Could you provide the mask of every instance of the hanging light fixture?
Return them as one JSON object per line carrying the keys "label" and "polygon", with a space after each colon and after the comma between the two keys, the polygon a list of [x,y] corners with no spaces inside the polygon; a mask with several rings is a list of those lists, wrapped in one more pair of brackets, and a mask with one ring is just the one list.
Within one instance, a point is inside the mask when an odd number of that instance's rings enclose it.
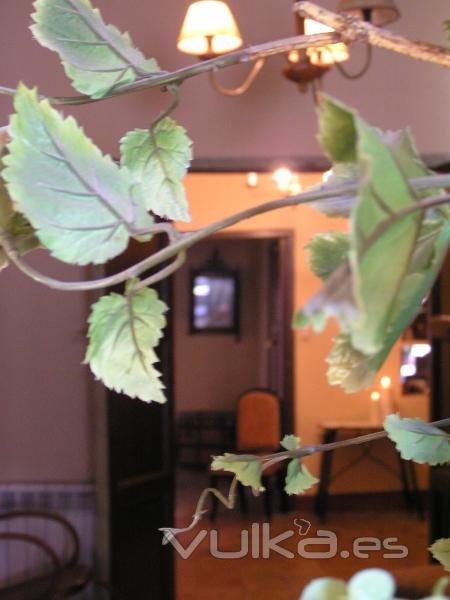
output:
{"label": "hanging light fixture", "polygon": [[369,22],[376,26],[382,27],[399,19],[400,13],[393,0],[341,0],[336,11],[348,14]]}
{"label": "hanging light fixture", "polygon": [[[208,59],[237,49],[243,45],[242,37],[231,10],[222,0],[198,0],[189,6],[178,38],[177,47],[182,52],[196,56],[201,59]],[[334,64],[344,76],[350,79],[356,79],[362,76],[370,66],[371,58],[371,47],[367,45],[367,56],[363,67],[356,73],[348,73],[341,64],[349,59],[350,54],[346,44],[341,42],[321,47],[312,47],[305,50],[293,50],[287,56],[288,61],[283,71],[285,76],[298,84],[301,91],[305,91],[311,83],[314,92],[318,81]],[[381,27],[400,18],[400,13],[393,0],[340,0],[337,10],[370,22]],[[244,82],[236,88],[226,88],[217,82],[213,70],[209,74],[210,80],[216,90],[225,95],[233,96],[240,95],[247,91],[264,65],[266,59],[258,59],[254,64]],[[305,19],[297,14],[295,14],[297,35],[308,35],[334,31],[328,27],[310,19]]]}
{"label": "hanging light fixture", "polygon": [[242,45],[242,38],[232,12],[225,2],[218,0],[199,0],[190,5],[187,12],[178,38],[177,47],[180,51],[206,59],[235,50]]}

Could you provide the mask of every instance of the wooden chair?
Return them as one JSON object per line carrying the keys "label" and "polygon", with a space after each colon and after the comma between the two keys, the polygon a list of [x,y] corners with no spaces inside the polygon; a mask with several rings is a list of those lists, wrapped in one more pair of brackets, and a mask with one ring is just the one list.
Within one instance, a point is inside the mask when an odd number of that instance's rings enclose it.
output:
{"label": "wooden chair", "polygon": [[[69,521],[59,514],[39,511],[13,511],[0,514],[0,541],[1,553],[9,569],[0,585],[0,600],[59,600],[73,596],[84,590],[87,585],[93,581],[91,568],[79,563],[79,552],[80,546],[78,534]],[[45,536],[51,529],[53,533],[53,542],[48,541]],[[107,585],[99,583],[102,588],[109,590]],[[34,560],[29,560],[30,555]]]}
{"label": "wooden chair", "polygon": [[[237,433],[236,447],[238,452],[256,454],[265,454],[278,451],[280,447],[280,401],[275,393],[267,389],[255,388],[243,393],[238,400],[236,433]],[[262,482],[265,492],[262,496],[265,508],[266,516],[270,520],[272,513],[272,495],[273,487],[272,482],[275,477],[278,489],[283,487],[283,475],[279,465],[273,465],[262,475]],[[221,479],[230,479],[231,473],[224,471],[211,471],[210,480],[210,487],[216,487]],[[247,511],[245,495],[245,488],[239,484],[237,489],[239,494],[241,511],[245,514]],[[210,519],[213,521],[217,517],[218,502],[217,498],[213,497]],[[287,510],[287,498],[281,488],[281,495],[282,511]]]}

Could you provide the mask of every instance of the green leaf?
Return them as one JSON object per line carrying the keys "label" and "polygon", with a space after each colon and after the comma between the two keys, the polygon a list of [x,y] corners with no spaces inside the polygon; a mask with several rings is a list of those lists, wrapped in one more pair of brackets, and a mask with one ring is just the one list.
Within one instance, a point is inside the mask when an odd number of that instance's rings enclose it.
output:
{"label": "green leaf", "polygon": [[394,598],[396,587],[395,581],[391,574],[381,569],[375,568],[371,569],[366,569],[354,575],[348,582],[348,592],[349,600],[390,600]]}
{"label": "green leaf", "polygon": [[399,167],[399,160],[383,142],[381,134],[358,118],[355,121],[358,134],[358,150],[362,164],[366,163],[367,178],[360,190],[360,200],[352,215],[351,258],[352,268],[355,280],[356,296],[360,314],[359,322],[352,329],[352,342],[355,347],[365,353],[374,354],[382,349],[389,325],[393,307],[403,281],[409,269],[410,262],[421,228],[423,217],[421,211],[416,211],[395,221],[395,211],[417,203],[418,199],[409,186],[406,176]]}
{"label": "green leaf", "polygon": [[288,434],[290,435],[285,435],[282,441],[281,442],[281,446],[287,450],[294,450],[300,447],[300,439],[299,437],[292,434]]}
{"label": "green leaf", "polygon": [[308,324],[312,325],[315,331],[321,331],[325,325],[328,317],[333,316],[337,319],[343,329],[347,329],[350,323],[355,320],[358,314],[354,296],[353,285],[353,276],[348,261],[344,260],[328,277],[325,283],[315,295],[306,303],[301,311],[294,320],[294,325],[298,324],[303,327]]}
{"label": "green leaf", "polygon": [[450,462],[450,437],[446,432],[417,418],[401,418],[397,415],[393,414],[388,416],[384,423],[384,427],[388,434],[388,436],[395,444],[402,457],[407,460],[412,460],[418,463],[426,463],[432,465],[444,464]]}
{"label": "green leaf", "polygon": [[159,373],[153,366],[158,360],[154,350],[162,336],[162,330],[166,323],[164,315],[167,309],[166,305],[158,299],[157,293],[152,289],[145,288],[125,296],[115,293],[104,296],[93,306],[89,319],[89,344],[85,360],[89,363],[92,372],[109,388],[132,397],[136,397],[147,402],[153,401],[164,403],[165,399]]}
{"label": "green leaf", "polygon": [[354,114],[352,110],[334,99],[322,94],[318,112],[319,130],[318,139],[323,151],[333,162],[342,163],[355,163],[357,158],[356,149],[357,135],[354,120]]}
{"label": "green leaf", "polygon": [[344,581],[336,578],[325,577],[317,579],[309,583],[304,589],[300,597],[300,600],[345,600],[347,597],[347,586]]}
{"label": "green leaf", "polygon": [[334,231],[316,235],[305,247],[309,252],[308,264],[313,273],[324,281],[328,279],[335,269],[343,263],[348,257],[350,246],[350,239],[347,233]]}
{"label": "green leaf", "polygon": [[429,548],[429,550],[434,558],[440,562],[446,571],[450,571],[450,539],[446,539],[442,538],[434,542]]}
{"label": "green leaf", "polygon": [[134,47],[128,33],[121,33],[116,27],[105,24],[98,9],[92,7],[90,0],[36,0],[33,5],[36,11],[32,16],[35,23],[31,28],[33,34],[40,44],[58,53],[68,76],[78,91],[94,98],[102,98],[115,86],[133,82],[138,78],[159,71],[158,65],[154,59],[146,60],[140,51]]}
{"label": "green leaf", "polygon": [[319,480],[311,474],[305,465],[303,465],[299,459],[293,459],[288,463],[287,473],[284,490],[288,495],[299,494],[304,492],[318,482]]}
{"label": "green leaf", "polygon": [[81,265],[92,263],[103,263],[123,251],[137,228],[148,229],[154,222],[144,208],[140,189],[127,169],[118,167],[109,156],[103,155],[71,117],[65,119],[45,101],[39,102],[36,91],[20,85],[15,97],[16,114],[11,119],[10,133],[12,140],[8,146],[9,154],[4,160],[7,167],[3,172],[13,202],[32,224],[41,242],[60,260]]}
{"label": "green leaf", "polygon": [[246,486],[250,486],[255,494],[259,494],[259,492],[264,490],[261,484],[262,470],[262,461],[257,457],[247,457],[245,461],[240,456],[235,454],[225,453],[223,456],[214,457],[211,467],[212,470],[226,470],[234,474],[239,482]]}
{"label": "green leaf", "polygon": [[353,347],[351,341],[349,334],[342,333],[335,337],[333,341],[334,345],[326,360],[329,365],[327,372],[327,377],[329,385],[339,385],[348,393],[353,393],[371,384],[376,373],[370,366],[369,357],[365,355]]}
{"label": "green leaf", "polygon": [[181,181],[185,176],[192,157],[191,146],[192,142],[187,136],[184,128],[176,124],[174,120],[167,117],[148,130],[138,129],[128,133],[122,140],[121,145],[122,164],[127,166],[141,184],[145,198],[147,209],[164,218],[177,220],[190,221],[187,202],[184,189]]}

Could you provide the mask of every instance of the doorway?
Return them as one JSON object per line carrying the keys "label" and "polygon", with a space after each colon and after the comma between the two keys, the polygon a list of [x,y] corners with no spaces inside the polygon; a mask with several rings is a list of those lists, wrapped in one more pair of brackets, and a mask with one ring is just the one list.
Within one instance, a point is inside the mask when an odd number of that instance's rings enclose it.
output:
{"label": "doorway", "polygon": [[[235,445],[235,413],[237,401],[242,392],[252,388],[269,388],[280,397],[282,433],[291,433],[293,429],[293,338],[291,326],[293,307],[292,288],[293,236],[290,230],[259,231],[219,234],[198,244],[190,250],[186,264],[174,276],[174,304],[173,313],[175,429],[177,476],[177,525],[185,525],[193,511],[199,491],[208,484],[208,467],[212,455],[234,450]],[[212,264],[214,260],[219,262],[224,271],[238,274],[238,327],[233,327],[228,331],[192,331],[192,316],[193,274],[202,270],[203,266]]]}

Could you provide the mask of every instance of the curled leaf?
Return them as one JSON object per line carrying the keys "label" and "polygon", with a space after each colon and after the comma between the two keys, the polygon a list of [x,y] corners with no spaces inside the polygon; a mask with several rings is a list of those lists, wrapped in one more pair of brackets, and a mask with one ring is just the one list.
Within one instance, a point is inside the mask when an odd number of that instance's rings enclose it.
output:
{"label": "curled leaf", "polygon": [[331,231],[322,234],[318,234],[306,245],[306,249],[309,250],[309,254],[308,263],[313,273],[324,281],[328,279],[335,269],[337,269],[348,257],[350,246],[349,235],[345,233],[336,231]]}
{"label": "curled leaf", "polygon": [[162,336],[162,330],[166,323],[164,315],[167,309],[166,305],[159,299],[155,290],[144,288],[136,292],[125,296],[114,293],[104,296],[93,305],[89,321],[89,344],[85,360],[89,363],[91,370],[108,388],[148,402],[153,401],[162,403],[166,400],[162,390],[164,386],[160,380],[160,374],[153,366],[158,360],[154,350]]}
{"label": "curled leaf", "polygon": [[450,462],[450,436],[444,431],[417,418],[400,418],[397,414],[388,415],[384,423],[384,427],[388,434],[388,436],[395,444],[402,457],[407,460],[412,460],[418,463],[426,463],[432,465],[444,464]]}
{"label": "curled leaf", "polygon": [[45,101],[39,102],[36,91],[20,85],[15,97],[16,114],[12,117],[10,129],[11,141],[8,145],[9,153],[4,159],[6,166],[2,174],[8,185],[8,190],[15,205],[29,220],[42,244],[49,249],[56,258],[74,264],[102,263],[122,252],[136,229],[147,229],[152,226],[153,220],[146,212],[139,187],[128,170],[117,166],[110,157],[101,153],[72,117],[65,118]]}
{"label": "curled leaf", "polygon": [[288,463],[287,473],[284,490],[288,495],[299,494],[304,492],[318,482],[319,480],[311,474],[305,465],[298,459],[293,459]]}
{"label": "curled leaf", "polygon": [[114,26],[105,24],[99,10],[92,7],[90,0],[36,0],[33,5],[36,11],[32,16],[35,23],[31,28],[33,34],[40,44],[58,53],[63,63],[66,73],[78,91],[94,98],[102,98],[115,86],[132,82],[138,77],[159,71],[159,67],[154,59],[145,59],[141,52],[134,47],[128,33],[122,33]]}
{"label": "curled leaf", "polygon": [[429,548],[430,551],[433,557],[440,562],[446,571],[450,571],[450,539],[446,539],[442,538],[434,542]]}
{"label": "curled leaf", "polygon": [[121,161],[136,177],[142,187],[147,209],[164,218],[177,220],[190,221],[187,202],[182,180],[185,176],[192,157],[191,146],[192,142],[187,136],[184,128],[176,124],[174,120],[167,117],[148,130],[139,129],[129,132],[121,141]]}
{"label": "curled leaf", "polygon": [[256,456],[252,457],[248,456],[245,460],[237,454],[226,453],[222,456],[214,457],[211,467],[212,470],[223,470],[228,471],[234,474],[239,482],[246,486],[250,486],[255,494],[258,494],[265,489],[261,485],[262,469],[262,461]]}

